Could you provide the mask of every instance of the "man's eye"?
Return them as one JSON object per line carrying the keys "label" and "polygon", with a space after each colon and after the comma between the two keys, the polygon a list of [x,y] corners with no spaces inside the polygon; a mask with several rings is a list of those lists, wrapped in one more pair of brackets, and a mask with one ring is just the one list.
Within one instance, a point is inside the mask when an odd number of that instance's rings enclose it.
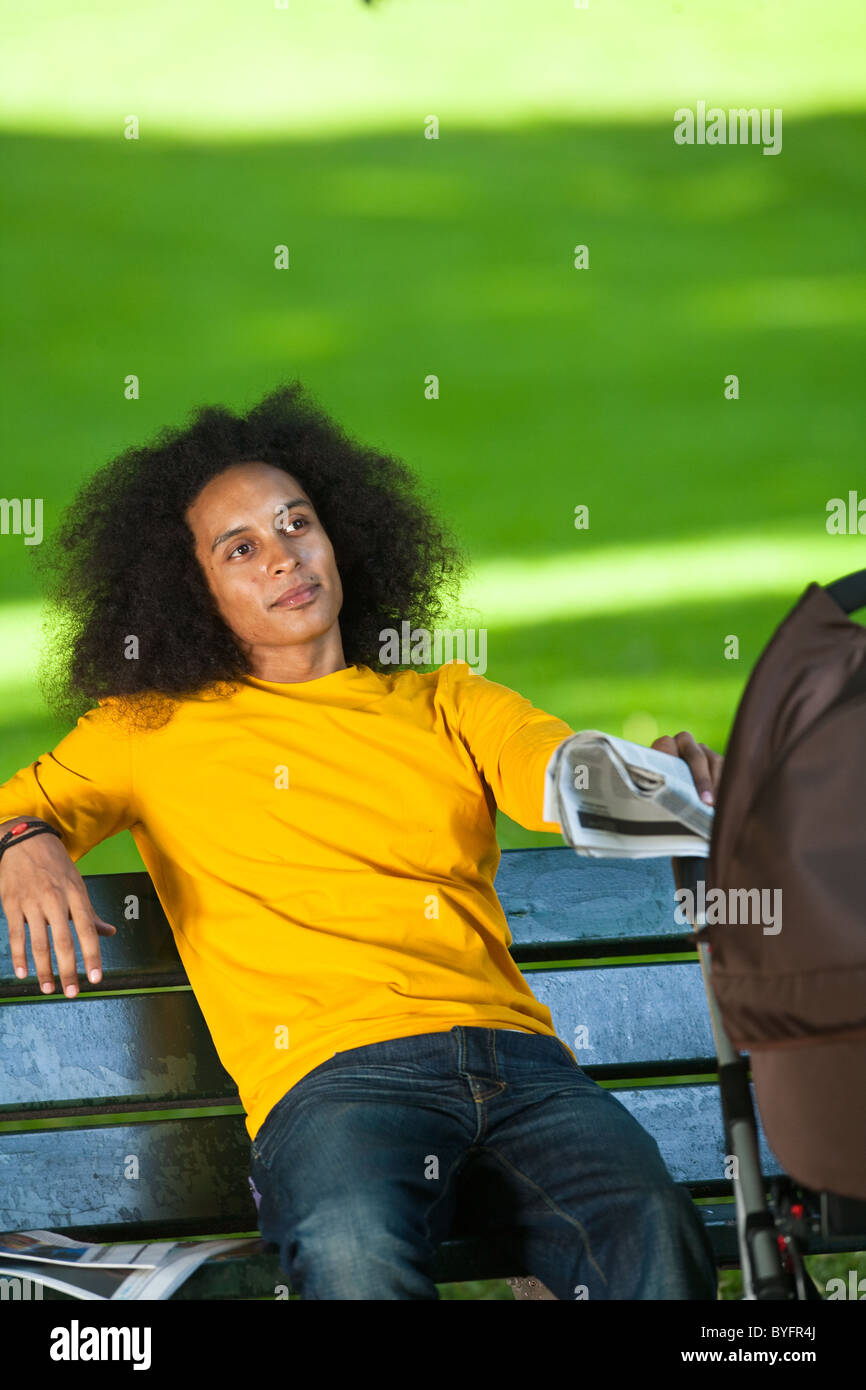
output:
{"label": "man's eye", "polygon": [[[288,527],[293,527],[299,520],[303,528],[310,524],[306,517],[293,517],[285,527],[280,526],[276,529],[283,532],[281,534],[287,535],[291,534]],[[228,559],[231,560],[233,555],[238,555],[238,551],[242,546],[249,545],[250,541],[240,541],[229,554]],[[297,535],[296,531],[292,533]]]}

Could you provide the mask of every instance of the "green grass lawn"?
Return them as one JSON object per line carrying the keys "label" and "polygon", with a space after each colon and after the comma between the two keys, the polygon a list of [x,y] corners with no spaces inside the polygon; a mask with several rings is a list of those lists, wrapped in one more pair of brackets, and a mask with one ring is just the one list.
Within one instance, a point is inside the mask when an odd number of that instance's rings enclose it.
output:
{"label": "green grass lawn", "polygon": [[[826,534],[826,500],[856,486],[864,420],[862,377],[866,290],[861,264],[866,204],[860,195],[866,118],[840,114],[790,125],[782,157],[767,160],[753,147],[681,149],[666,124],[550,125],[501,132],[468,130],[434,143],[404,132],[237,147],[6,134],[2,146],[10,204],[6,220],[7,312],[18,328],[7,368],[7,491],[44,497],[46,531],[81,479],[113,454],[205,401],[250,404],[282,376],[297,374],[351,432],[409,461],[473,556],[465,624],[488,629],[487,674],[578,727],[687,729],[722,751],[745,678],[773,629],[812,578],[823,583],[866,562],[864,537]],[[37,697],[25,644],[38,636],[31,557],[19,536],[0,536],[2,778],[53,745],[64,732]],[[128,833],[94,850],[82,863],[90,873],[141,865]],[[550,841],[502,820],[503,845]],[[740,400],[724,400],[722,382],[730,371],[740,376]],[[590,245],[590,270],[572,269],[572,246]],[[273,270],[273,246],[290,245],[290,270]],[[124,377],[140,376],[141,399],[124,400]],[[590,506],[589,530],[574,529],[574,506]],[[427,374],[440,377],[440,399],[423,398]],[[722,656],[727,635],[739,636],[739,661]]]}

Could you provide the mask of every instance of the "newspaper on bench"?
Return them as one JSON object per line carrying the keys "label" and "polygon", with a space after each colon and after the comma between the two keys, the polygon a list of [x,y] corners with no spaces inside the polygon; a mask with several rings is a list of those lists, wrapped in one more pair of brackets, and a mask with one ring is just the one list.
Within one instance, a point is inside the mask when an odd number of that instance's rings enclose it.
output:
{"label": "newspaper on bench", "polygon": [[595,730],[584,730],[564,741],[555,751],[546,770],[543,819],[560,824],[564,839],[578,854],[591,857],[638,858],[656,856],[708,856],[714,809],[701,801],[687,763],[681,758]]}
{"label": "newspaper on bench", "polygon": [[0,1235],[0,1279],[16,1278],[44,1285],[82,1300],[166,1300],[203,1263],[243,1253],[242,1247],[260,1245],[259,1241],[217,1240],[113,1244],[106,1245],[77,1242],[49,1229]]}

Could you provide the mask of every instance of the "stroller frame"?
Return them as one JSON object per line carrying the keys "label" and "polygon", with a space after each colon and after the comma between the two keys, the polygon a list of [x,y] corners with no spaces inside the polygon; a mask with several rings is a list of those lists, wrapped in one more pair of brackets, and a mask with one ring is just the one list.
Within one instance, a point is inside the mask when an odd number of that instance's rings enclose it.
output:
{"label": "stroller frame", "polygon": [[[822,1298],[804,1265],[802,1239],[806,1232],[806,1213],[816,1195],[797,1187],[789,1177],[771,1179],[776,1214],[768,1203],[760,1163],[755,1113],[749,1088],[747,1061],[733,1046],[726,1034],[711,982],[710,943],[700,940],[700,930],[705,924],[702,920],[693,922],[717,1056],[727,1158],[733,1159],[733,1180],[744,1300],[805,1300]],[[695,902],[697,886],[706,858],[697,856],[672,859],[677,888],[689,888]]]}

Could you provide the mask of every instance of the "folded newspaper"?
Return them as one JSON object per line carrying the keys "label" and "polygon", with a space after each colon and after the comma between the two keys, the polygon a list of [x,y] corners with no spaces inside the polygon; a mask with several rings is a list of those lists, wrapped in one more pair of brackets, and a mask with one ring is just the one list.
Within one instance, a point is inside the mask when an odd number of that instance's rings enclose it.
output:
{"label": "folded newspaper", "polygon": [[0,1281],[16,1278],[37,1286],[37,1292],[30,1297],[41,1298],[43,1285],[82,1300],[166,1300],[203,1262],[224,1259],[261,1245],[260,1240],[240,1240],[236,1239],[101,1245],[77,1242],[49,1229],[0,1235]]}
{"label": "folded newspaper", "polygon": [[556,749],[546,769],[543,818],[560,825],[564,839],[578,854],[591,857],[638,858],[656,856],[709,856],[714,809],[701,801],[687,763],[681,758],[592,729],[573,734]]}

